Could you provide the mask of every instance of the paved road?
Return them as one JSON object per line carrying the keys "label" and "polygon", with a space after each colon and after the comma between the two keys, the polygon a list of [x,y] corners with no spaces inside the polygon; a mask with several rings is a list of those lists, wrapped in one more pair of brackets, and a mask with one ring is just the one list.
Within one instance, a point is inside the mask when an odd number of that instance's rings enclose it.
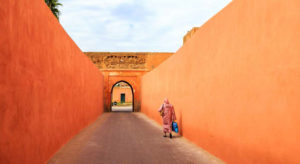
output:
{"label": "paved road", "polygon": [[112,111],[115,112],[132,112],[132,106],[112,106]]}
{"label": "paved road", "polygon": [[190,143],[182,137],[176,136],[172,139],[162,137],[161,127],[158,124],[151,120],[141,113],[117,112],[119,113],[105,113],[101,116],[92,124],[83,130],[61,149],[55,154],[53,158],[48,161],[49,164],[220,164],[222,162],[201,149]]}

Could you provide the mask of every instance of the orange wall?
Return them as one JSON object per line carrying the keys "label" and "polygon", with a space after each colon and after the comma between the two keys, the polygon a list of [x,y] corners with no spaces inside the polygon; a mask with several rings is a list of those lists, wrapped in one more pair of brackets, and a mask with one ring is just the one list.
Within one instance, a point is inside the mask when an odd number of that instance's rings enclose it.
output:
{"label": "orange wall", "polygon": [[94,65],[81,51],[67,34],[45,4],[44,0],[7,0],[1,1],[0,10],[0,125],[0,163],[21,163],[25,164],[44,163],[64,144],[73,136],[94,120],[102,113],[103,107],[103,77]]}
{"label": "orange wall", "polygon": [[112,102],[120,102],[121,100],[121,94],[124,93],[125,95],[125,102],[132,102],[132,92],[130,86],[129,88],[125,88],[115,87],[113,89]]}
{"label": "orange wall", "polygon": [[141,100],[140,95],[141,85],[141,74],[145,73],[144,72],[132,71],[122,71],[118,72],[108,71],[103,71],[104,79],[104,98],[105,96],[104,103],[104,111],[106,112],[110,112],[111,110],[111,95],[113,86],[121,81],[124,81],[128,83],[132,87],[133,91],[134,102],[133,103],[133,111],[136,112],[140,112],[140,108]]}
{"label": "orange wall", "polygon": [[162,122],[157,110],[164,97],[168,97],[175,107],[182,135],[228,163],[239,164],[265,163],[270,164],[295,164],[300,163],[300,100],[300,11],[300,1],[284,0],[235,0],[205,24],[172,56],[165,62],[151,72],[142,77],[141,101],[142,99],[141,111],[157,121]]}

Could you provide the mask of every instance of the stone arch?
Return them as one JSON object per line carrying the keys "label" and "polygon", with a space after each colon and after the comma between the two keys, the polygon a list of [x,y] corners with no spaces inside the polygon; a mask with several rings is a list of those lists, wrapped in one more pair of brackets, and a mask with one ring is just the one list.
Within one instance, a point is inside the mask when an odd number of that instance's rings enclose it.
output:
{"label": "stone arch", "polygon": [[132,95],[132,112],[134,112],[134,90],[131,84],[128,82],[124,80],[119,80],[121,81],[118,81],[114,84],[113,85],[111,88],[110,95],[110,113],[112,110],[112,106],[111,101],[112,103],[112,98],[113,90],[115,86],[116,85],[121,82],[123,82],[130,86]]}
{"label": "stone arch", "polygon": [[106,98],[105,99],[105,110],[106,112],[110,112],[111,110],[111,90],[113,86],[117,83],[121,81],[125,81],[131,85],[134,94],[133,95],[134,102],[133,100],[133,112],[139,112],[140,110],[140,77],[134,76],[108,76],[105,87],[105,94],[104,94]]}

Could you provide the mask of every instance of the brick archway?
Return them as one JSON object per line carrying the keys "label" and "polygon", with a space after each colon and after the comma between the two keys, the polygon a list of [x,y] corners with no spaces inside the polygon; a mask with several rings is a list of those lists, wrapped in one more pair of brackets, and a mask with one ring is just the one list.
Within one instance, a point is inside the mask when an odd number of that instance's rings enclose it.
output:
{"label": "brick archway", "polygon": [[112,100],[113,95],[113,91],[115,86],[116,85],[121,82],[123,82],[127,84],[129,87],[130,85],[132,96],[132,112],[134,112],[134,90],[131,84],[126,81],[122,80],[117,82],[111,87],[110,100],[111,98],[110,105],[110,112],[112,112],[112,103],[111,103],[113,99]]}
{"label": "brick archway", "polygon": [[109,113],[111,110],[111,90],[114,84],[121,80],[128,82],[132,86],[134,94],[134,104],[133,108],[134,112],[140,112],[141,100],[140,96],[141,86],[141,77],[146,73],[152,70],[168,58],[173,55],[173,53],[149,52],[84,52],[99,69],[104,77],[104,111]]}
{"label": "brick archway", "polygon": [[131,86],[132,90],[133,102],[132,100],[133,106],[133,112],[139,112],[140,110],[140,77],[138,76],[108,76],[107,82],[106,84],[105,97],[107,97],[107,99],[105,99],[105,108],[106,112],[110,112],[111,110],[111,101],[112,97],[111,92],[115,84],[116,84],[122,81],[123,82],[125,82]]}

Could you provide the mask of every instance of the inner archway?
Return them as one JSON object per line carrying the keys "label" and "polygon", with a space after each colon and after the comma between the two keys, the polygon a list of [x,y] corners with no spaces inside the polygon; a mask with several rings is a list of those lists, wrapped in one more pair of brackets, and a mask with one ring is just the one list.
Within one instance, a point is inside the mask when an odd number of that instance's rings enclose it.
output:
{"label": "inner archway", "polygon": [[134,94],[132,86],[127,82],[125,81],[119,81],[112,86],[111,91],[111,103],[110,101],[111,112],[133,112],[134,102]]}

